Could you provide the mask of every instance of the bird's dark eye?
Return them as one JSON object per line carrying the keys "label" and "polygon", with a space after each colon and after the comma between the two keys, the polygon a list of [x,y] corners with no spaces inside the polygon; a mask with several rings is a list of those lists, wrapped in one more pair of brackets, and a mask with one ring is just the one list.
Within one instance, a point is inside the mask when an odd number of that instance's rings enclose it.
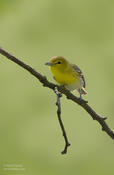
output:
{"label": "bird's dark eye", "polygon": [[59,62],[58,60],[57,64],[61,64],[60,60]]}

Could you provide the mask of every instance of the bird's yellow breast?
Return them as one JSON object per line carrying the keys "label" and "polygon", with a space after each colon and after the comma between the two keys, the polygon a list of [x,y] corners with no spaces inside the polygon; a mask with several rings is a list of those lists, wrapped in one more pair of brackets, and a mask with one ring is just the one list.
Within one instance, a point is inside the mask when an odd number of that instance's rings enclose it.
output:
{"label": "bird's yellow breast", "polygon": [[55,80],[60,84],[63,85],[67,85],[76,83],[76,81],[80,78],[78,76],[74,76],[74,72],[72,71],[63,71],[63,72],[56,69],[52,66],[51,68],[50,66],[50,70],[54,76]]}

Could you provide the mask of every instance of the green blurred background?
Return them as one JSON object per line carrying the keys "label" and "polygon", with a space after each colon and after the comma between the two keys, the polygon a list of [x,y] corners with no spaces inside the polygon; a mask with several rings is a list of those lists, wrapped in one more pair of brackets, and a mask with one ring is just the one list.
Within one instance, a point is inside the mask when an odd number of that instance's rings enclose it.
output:
{"label": "green blurred background", "polygon": [[[22,175],[20,174],[29,175],[77,175],[102,175],[114,175],[114,145],[113,140],[102,131],[100,126],[97,122],[92,120],[90,116],[79,106],[68,100],[64,97],[61,99],[62,105],[62,116],[64,123],[71,145],[68,150],[68,154],[62,156],[60,153],[64,146],[64,142],[58,122],[56,114],[56,108],[55,104],[56,98],[55,94],[50,89],[42,87],[41,83],[27,72],[4,57],[0,55],[0,142],[0,175]],[[114,72],[114,1],[110,0],[61,0],[7,0],[0,0],[0,46],[13,54],[32,66],[41,73],[47,76],[50,81],[54,82],[48,68],[44,65],[52,56],[59,55],[63,56],[71,62],[76,64],[83,70],[86,79],[88,95],[83,97],[88,100],[90,105],[100,114],[108,117],[107,122],[114,130],[114,82],[113,78]],[[16,169],[11,170],[12,167]]]}

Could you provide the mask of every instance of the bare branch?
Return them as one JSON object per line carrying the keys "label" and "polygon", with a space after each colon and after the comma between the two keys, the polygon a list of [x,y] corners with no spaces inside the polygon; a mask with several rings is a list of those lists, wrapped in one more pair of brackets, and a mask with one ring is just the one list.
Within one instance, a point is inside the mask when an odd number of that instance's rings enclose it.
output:
{"label": "bare branch", "polygon": [[55,92],[57,97],[57,100],[56,104],[58,108],[57,110],[57,114],[60,126],[62,130],[63,136],[65,141],[65,145],[64,150],[60,153],[65,154],[67,153],[67,151],[68,146],[70,146],[70,144],[68,140],[64,126],[61,118],[61,106],[60,99],[62,96],[60,92],[58,90],[56,86],[55,88]]}
{"label": "bare branch", "polygon": [[113,140],[114,138],[114,131],[109,127],[105,121],[106,119],[106,117],[103,117],[99,115],[89,106],[85,100],[81,100],[75,96],[69,91],[63,87],[61,86],[59,86],[48,81],[46,77],[42,75],[30,66],[26,64],[19,59],[12,55],[6,51],[4,49],[0,48],[0,53],[10,60],[14,62],[25,69],[38,79],[43,85],[44,86],[49,88],[53,90],[55,90],[55,87],[57,87],[58,91],[66,96],[66,97],[82,107],[86,112],[90,114],[90,115],[94,120],[98,121],[98,122],[101,126],[103,131],[105,131]]}

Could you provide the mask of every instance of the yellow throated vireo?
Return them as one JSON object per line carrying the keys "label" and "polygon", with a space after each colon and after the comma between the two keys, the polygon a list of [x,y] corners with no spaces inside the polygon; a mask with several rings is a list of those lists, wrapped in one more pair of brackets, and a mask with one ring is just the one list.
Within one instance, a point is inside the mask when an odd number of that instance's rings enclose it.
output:
{"label": "yellow throated vireo", "polygon": [[82,72],[77,65],[69,63],[66,59],[61,56],[56,56],[52,58],[51,58],[50,62],[47,62],[46,65],[48,65],[50,70],[52,73],[54,78],[60,85],[64,85],[66,89],[70,90],[71,91],[75,90],[75,89],[79,92],[80,96],[80,99],[82,99],[82,94],[87,94],[87,91],[85,89],[85,80],[83,75]]}

